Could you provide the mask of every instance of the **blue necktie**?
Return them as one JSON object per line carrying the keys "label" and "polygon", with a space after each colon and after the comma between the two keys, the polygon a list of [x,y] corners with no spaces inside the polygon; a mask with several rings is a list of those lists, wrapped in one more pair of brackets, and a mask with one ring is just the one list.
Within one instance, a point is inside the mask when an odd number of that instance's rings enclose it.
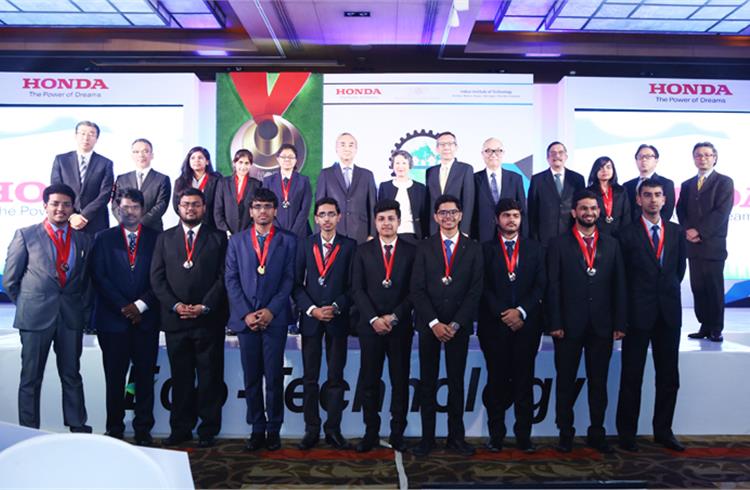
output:
{"label": "blue necktie", "polygon": [[495,172],[491,173],[491,177],[490,186],[494,202],[497,203],[499,200],[499,191],[496,178]]}
{"label": "blue necktie", "polygon": [[130,255],[134,253],[136,248],[136,234],[132,232],[131,231],[128,235],[128,243]]}
{"label": "blue necktie", "polygon": [[444,242],[446,254],[446,257],[449,264],[450,264],[452,255],[452,252],[451,247],[453,243],[451,239],[445,239]]}
{"label": "blue necktie", "polygon": [[188,248],[192,250],[193,248],[194,233],[193,230],[189,230],[188,233],[187,237],[188,239]]}
{"label": "blue necktie", "polygon": [[558,195],[561,196],[563,191],[563,187],[562,176],[561,174],[554,174],[555,185]]}
{"label": "blue necktie", "polygon": [[258,235],[258,242],[261,253],[264,249],[264,242],[265,244],[266,235]]}
{"label": "blue necktie", "polygon": [[512,257],[514,249],[514,246],[515,242],[513,241],[504,241],[505,245],[509,258]]}
{"label": "blue necktie", "polygon": [[655,252],[656,253],[658,253],[658,250],[660,238],[660,229],[658,225],[652,225],[651,229],[652,231],[652,239]]}
{"label": "blue necktie", "polygon": [[345,183],[347,190],[350,188],[351,184],[351,168],[345,166],[344,171],[344,177]]}

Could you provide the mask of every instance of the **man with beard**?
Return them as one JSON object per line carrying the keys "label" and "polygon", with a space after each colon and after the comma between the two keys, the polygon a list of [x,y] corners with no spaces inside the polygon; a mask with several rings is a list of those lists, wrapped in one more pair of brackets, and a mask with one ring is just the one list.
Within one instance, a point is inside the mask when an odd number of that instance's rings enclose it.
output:
{"label": "man with beard", "polygon": [[626,328],[626,297],[624,267],[619,245],[616,239],[598,232],[596,225],[600,210],[594,192],[582,188],[573,195],[571,215],[575,221],[573,228],[549,242],[548,257],[547,319],[549,332],[555,342],[556,392],[556,421],[560,434],[558,451],[571,452],[575,433],[573,408],[577,394],[575,382],[582,351],[585,355],[590,421],[586,444],[604,454],[613,451],[605,439],[604,419],[607,403],[607,379],[613,341],[624,337]]}

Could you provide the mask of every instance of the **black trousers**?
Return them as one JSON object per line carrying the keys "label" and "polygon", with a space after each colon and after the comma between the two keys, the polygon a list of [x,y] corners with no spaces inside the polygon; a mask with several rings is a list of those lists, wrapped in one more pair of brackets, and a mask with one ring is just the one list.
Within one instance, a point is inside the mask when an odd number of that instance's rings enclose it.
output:
{"label": "black trousers", "polygon": [[556,391],[556,422],[561,436],[574,436],[575,432],[574,423],[574,406],[576,398],[576,378],[582,352],[585,356],[585,365],[587,382],[590,423],[588,430],[588,436],[591,440],[605,437],[604,420],[608,400],[607,393],[607,383],[609,364],[612,351],[613,339],[609,337],[600,337],[590,334],[586,334],[578,338],[572,338],[566,337],[554,340],[555,348],[555,365],[557,374]]}
{"label": "black trousers", "polygon": [[[445,345],[445,352],[448,389],[448,439],[464,439],[465,431],[463,420],[464,378],[467,357],[470,332],[471,328],[464,327],[449,341]],[[419,333],[420,380],[419,385],[421,422],[423,439],[434,440],[435,434],[437,399],[437,385],[440,363],[441,343],[430,330]]]}
{"label": "black trousers", "polygon": [[347,335],[333,336],[324,332],[321,327],[316,335],[302,335],[303,381],[304,386],[303,407],[306,433],[319,434],[321,425],[320,410],[320,391],[319,381],[321,364],[323,339],[325,339],[325,346],[327,373],[327,379],[323,396],[324,407],[327,413],[327,419],[323,429],[327,433],[340,431],[344,401],[345,383],[343,373],[347,355]]}
{"label": "black trousers", "polygon": [[653,434],[657,437],[667,437],[672,435],[672,425],[679,385],[678,357],[679,353],[680,328],[667,328],[660,319],[652,330],[643,330],[631,328],[623,339],[622,350],[622,367],[616,419],[617,430],[621,439],[634,439],[637,433],[644,370],[649,343],[651,344],[655,373],[655,401],[653,421]]}
{"label": "black trousers", "polygon": [[721,333],[724,326],[724,280],[723,273],[725,261],[721,260],[710,260],[689,258],[690,285],[693,294],[695,315],[701,325],[701,332],[708,333]]}
{"label": "black trousers", "polygon": [[201,422],[197,429],[200,438],[215,437],[220,431],[223,399],[224,349],[224,329],[215,328],[216,332],[205,329],[198,329],[166,333],[166,343],[170,365],[172,385],[172,406],[170,416],[170,426],[173,435],[191,435],[199,417]]}
{"label": "black trousers", "polygon": [[363,418],[366,428],[366,437],[377,437],[380,431],[381,419],[379,415],[381,395],[381,381],[386,354],[388,358],[388,368],[391,385],[391,402],[390,406],[391,420],[390,427],[391,435],[402,436],[406,428],[409,403],[409,383],[411,350],[413,333],[410,329],[407,333],[381,335],[359,335],[361,365],[359,383],[363,401]]}
{"label": "black trousers", "polygon": [[125,411],[125,394],[126,378],[132,361],[135,390],[133,429],[137,435],[148,435],[154,425],[153,409],[154,405],[154,375],[158,350],[159,330],[143,331],[134,326],[122,332],[108,332],[99,330],[97,334],[101,349],[106,385],[106,429],[109,433],[122,434],[125,429],[124,421]]}
{"label": "black trousers", "polygon": [[525,326],[515,332],[504,324],[489,328],[485,328],[479,336],[480,345],[487,365],[487,383],[483,393],[483,401],[487,413],[490,438],[502,438],[506,437],[505,412],[513,404],[515,416],[514,433],[517,439],[528,439],[531,433],[533,414],[533,388],[535,360],[542,332],[537,328]]}

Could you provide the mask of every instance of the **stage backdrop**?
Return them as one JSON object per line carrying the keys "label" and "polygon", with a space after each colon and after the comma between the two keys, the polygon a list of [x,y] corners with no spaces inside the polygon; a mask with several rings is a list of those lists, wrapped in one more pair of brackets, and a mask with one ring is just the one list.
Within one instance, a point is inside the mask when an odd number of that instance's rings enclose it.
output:
{"label": "stage backdrop", "polygon": [[[130,171],[134,168],[130,152],[131,142],[144,136],[154,144],[153,168],[175,179],[179,174],[180,165],[188,147],[200,143],[198,127],[199,81],[193,74],[89,74],[3,73],[0,77],[2,100],[0,107],[0,152],[3,156],[3,170],[0,179],[0,271],[4,268],[7,248],[15,230],[43,220],[42,191],[49,183],[54,155],[75,150],[75,124],[82,120],[94,121],[99,125],[101,133],[94,151],[113,160],[115,176]],[[170,207],[165,218],[165,225],[175,224],[177,219]],[[116,223],[111,216],[110,224]]]}

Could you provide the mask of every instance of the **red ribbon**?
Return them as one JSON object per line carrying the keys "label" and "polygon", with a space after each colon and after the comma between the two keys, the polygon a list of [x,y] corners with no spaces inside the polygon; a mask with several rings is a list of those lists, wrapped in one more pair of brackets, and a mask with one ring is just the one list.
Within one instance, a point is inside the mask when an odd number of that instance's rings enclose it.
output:
{"label": "red ribbon", "polygon": [[336,245],[333,249],[329,254],[324,265],[322,254],[320,249],[318,245],[314,243],[313,248],[313,253],[316,264],[317,269],[319,273],[319,277],[323,278],[327,277],[327,275],[333,264],[338,254],[340,249],[340,245]]}
{"label": "red ribbon", "polygon": [[282,192],[283,200],[283,201],[288,202],[289,202],[289,194],[291,187],[293,173],[288,177],[288,182],[286,186],[284,185],[283,176],[282,177],[280,173],[281,185]]}
{"label": "red ribbon", "polygon": [[[139,242],[141,235],[142,226],[143,225],[139,224],[136,236],[135,249],[131,255],[128,237],[127,235],[128,233],[123,225],[121,225],[125,242],[125,245],[131,270],[135,267],[136,258],[138,249]],[[195,245],[195,239],[194,242]]]}
{"label": "red ribbon", "polygon": [[514,273],[517,264],[519,252],[520,244],[520,239],[517,237],[512,257],[508,256],[507,248],[505,247],[504,240],[501,233],[497,235],[500,241],[507,269],[509,275]]}
{"label": "red ribbon", "polygon": [[274,115],[282,115],[300,91],[310,76],[310,72],[280,72],[270,94],[268,90],[267,76],[266,72],[254,72],[252,73],[231,73],[230,75],[239,96],[251,116],[258,122],[269,119]]}
{"label": "red ribbon", "polygon": [[271,228],[265,240],[263,250],[260,249],[257,233],[254,228],[250,234],[253,247],[259,262],[259,267],[265,268],[267,258],[271,240],[272,240],[275,233],[275,227],[271,226]]}
{"label": "red ribbon", "polygon": [[382,246],[381,251],[384,265],[385,269],[385,276],[384,281],[390,281],[391,276],[395,259],[396,244],[397,240],[393,242],[393,249],[391,252],[391,256],[389,260],[386,260],[385,253]]}
{"label": "red ribbon", "polygon": [[443,277],[451,277],[451,272],[453,264],[457,251],[458,251],[457,246],[459,242],[461,233],[459,232],[456,236],[456,240],[454,244],[454,251],[452,255],[451,254],[451,259],[450,263],[448,262],[445,242],[441,240],[441,248],[444,256],[445,276]]}
{"label": "red ribbon", "polygon": [[66,270],[69,258],[71,246],[71,239],[72,231],[69,226],[64,242],[58,238],[54,230],[49,222],[45,219],[44,224],[45,230],[52,241],[56,250],[56,262],[55,267],[61,287],[64,287],[66,282]]}
{"label": "red ribbon", "polygon": [[186,261],[188,262],[192,262],[192,259],[198,236],[198,232],[195,232],[193,239],[192,247],[188,247],[188,242],[187,233],[184,234],[185,245],[186,253]]}
{"label": "red ribbon", "polygon": [[602,190],[602,198],[606,216],[611,218],[612,214],[613,206],[613,190],[611,185],[609,185],[607,191]]}
{"label": "red ribbon", "polygon": [[209,177],[209,176],[208,172],[206,172],[199,182],[199,187],[198,185],[199,190],[204,191],[205,188],[207,184]]}
{"label": "red ribbon", "polygon": [[591,254],[589,254],[588,249],[581,235],[575,227],[573,227],[572,232],[577,241],[582,252],[588,269],[594,269],[594,263],[599,235],[598,230],[594,229],[593,239],[593,243],[591,249]]}
{"label": "red ribbon", "polygon": [[656,251],[656,257],[657,261],[659,261],[663,252],[664,245],[665,239],[665,231],[664,220],[662,219],[660,223],[660,241],[658,247],[654,247],[653,239],[649,229],[645,222],[642,219],[640,219],[652,248]]}
{"label": "red ribbon", "polygon": [[243,177],[242,183],[239,180],[239,176],[235,175],[234,179],[237,192],[237,203],[239,204],[242,200],[247,183],[249,179],[247,175]]}

